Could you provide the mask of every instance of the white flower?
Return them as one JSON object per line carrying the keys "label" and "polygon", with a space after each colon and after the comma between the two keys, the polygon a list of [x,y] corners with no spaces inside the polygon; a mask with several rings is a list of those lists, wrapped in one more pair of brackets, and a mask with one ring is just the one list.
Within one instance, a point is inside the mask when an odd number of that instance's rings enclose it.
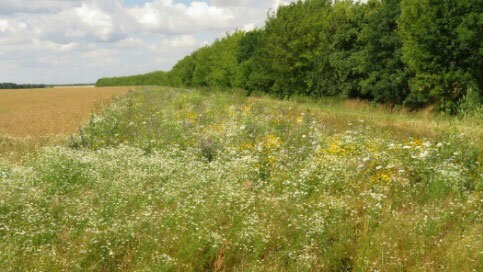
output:
{"label": "white flower", "polygon": [[408,145],[404,146],[403,145],[403,149],[410,149],[412,147],[410,146],[406,146]]}
{"label": "white flower", "polygon": [[440,141],[436,146],[439,148],[443,146],[443,145]]}

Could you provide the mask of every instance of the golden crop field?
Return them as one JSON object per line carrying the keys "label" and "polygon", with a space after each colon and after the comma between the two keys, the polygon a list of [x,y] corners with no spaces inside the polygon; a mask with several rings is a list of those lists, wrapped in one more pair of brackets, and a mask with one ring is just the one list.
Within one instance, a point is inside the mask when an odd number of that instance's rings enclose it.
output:
{"label": "golden crop field", "polygon": [[96,111],[103,105],[109,102],[115,97],[126,93],[133,87],[107,87],[103,88],[83,87],[67,87],[63,88],[19,90],[0,90],[0,135],[6,135],[16,137],[41,137],[49,135],[60,135],[72,133],[76,131],[82,123],[86,121],[91,113]]}

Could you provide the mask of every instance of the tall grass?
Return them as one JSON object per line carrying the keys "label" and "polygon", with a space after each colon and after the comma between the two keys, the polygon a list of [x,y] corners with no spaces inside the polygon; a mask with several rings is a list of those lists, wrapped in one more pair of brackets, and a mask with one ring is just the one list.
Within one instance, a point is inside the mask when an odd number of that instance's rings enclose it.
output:
{"label": "tall grass", "polygon": [[321,106],[317,104],[275,100],[267,97],[246,97],[236,92],[214,92],[162,88],[135,91],[92,118],[79,134],[71,137],[69,147],[51,147],[43,149],[19,167],[0,160],[0,271],[344,271],[478,271],[483,268],[481,207],[482,185],[481,147],[474,137],[481,127],[462,135],[457,121],[441,121],[442,126],[427,130],[416,127],[399,127],[416,120],[406,116],[394,117],[382,111],[378,118],[368,113],[364,105],[352,105],[354,113],[348,113],[341,104]]}

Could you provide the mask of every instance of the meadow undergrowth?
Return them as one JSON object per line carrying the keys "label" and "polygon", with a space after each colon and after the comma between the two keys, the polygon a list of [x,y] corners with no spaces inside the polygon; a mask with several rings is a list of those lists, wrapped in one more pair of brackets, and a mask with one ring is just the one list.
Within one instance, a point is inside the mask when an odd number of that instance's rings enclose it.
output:
{"label": "meadow undergrowth", "polygon": [[482,243],[482,194],[483,176],[481,147],[458,133],[438,131],[427,135],[407,129],[403,132],[362,117],[333,113],[298,103],[264,98],[248,98],[235,92],[213,92],[164,88],[146,89],[131,93],[91,119],[77,135],[71,137],[69,146],[46,147],[19,166],[0,159],[0,271],[479,271],[483,268]]}

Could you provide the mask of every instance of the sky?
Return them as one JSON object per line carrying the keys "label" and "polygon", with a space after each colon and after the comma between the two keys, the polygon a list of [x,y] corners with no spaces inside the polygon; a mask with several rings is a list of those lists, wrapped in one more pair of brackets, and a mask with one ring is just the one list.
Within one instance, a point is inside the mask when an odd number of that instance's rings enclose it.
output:
{"label": "sky", "polygon": [[295,0],[108,0],[0,0],[0,82],[59,84],[72,83],[92,83],[101,77],[132,75],[159,70],[169,70],[177,61],[193,51],[237,29],[248,30],[263,26],[268,10],[274,10],[279,4],[286,4]]}

